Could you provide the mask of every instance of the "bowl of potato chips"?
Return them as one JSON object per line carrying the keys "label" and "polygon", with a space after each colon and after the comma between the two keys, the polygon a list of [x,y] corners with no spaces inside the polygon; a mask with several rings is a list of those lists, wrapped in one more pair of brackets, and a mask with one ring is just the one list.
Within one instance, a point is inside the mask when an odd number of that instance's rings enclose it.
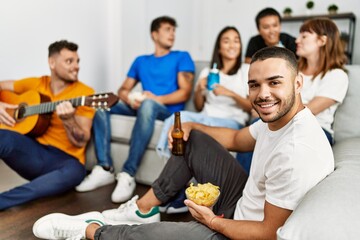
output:
{"label": "bowl of potato chips", "polygon": [[185,190],[186,197],[190,200],[199,205],[205,206],[208,207],[213,207],[217,201],[220,195],[220,192],[219,187],[214,185],[210,183],[201,184],[199,183],[195,186],[192,182],[189,187]]}

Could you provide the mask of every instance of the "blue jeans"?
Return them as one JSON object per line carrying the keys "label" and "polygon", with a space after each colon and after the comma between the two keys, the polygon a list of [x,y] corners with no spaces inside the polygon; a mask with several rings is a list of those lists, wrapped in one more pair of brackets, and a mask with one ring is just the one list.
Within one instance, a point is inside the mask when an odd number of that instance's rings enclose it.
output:
{"label": "blue jeans", "polygon": [[0,210],[1,210],[27,202],[39,198],[63,193],[75,187],[82,181],[86,174],[85,168],[77,159],[54,147],[40,144],[35,140],[31,138],[12,131],[4,130],[0,130],[0,157],[9,167],[15,171],[22,177],[30,181],[27,183],[0,194]]}
{"label": "blue jeans", "polygon": [[[248,175],[250,171],[251,162],[252,162],[253,151],[249,151],[251,152],[239,152],[236,154],[236,158],[237,160],[242,166],[247,173]],[[259,118],[253,118],[250,123],[250,125],[261,119]]]}
{"label": "blue jeans", "polygon": [[332,136],[329,132],[324,129],[323,130],[331,146],[334,144],[334,141]]}
{"label": "blue jeans", "polygon": [[145,99],[138,110],[134,110],[130,106],[120,102],[111,108],[109,112],[101,111],[97,111],[94,120],[93,127],[95,143],[95,150],[99,165],[104,166],[112,166],[113,164],[110,147],[111,139],[111,132],[110,115],[115,114],[131,116],[136,116],[136,121],[131,133],[130,146],[128,157],[124,165],[122,170],[132,176],[136,174],[138,167],[144,154],[150,140],[153,134],[155,124],[155,120],[164,120],[171,115],[165,106],[151,99]]}
{"label": "blue jeans", "polygon": [[[232,119],[228,119],[217,117],[210,117],[200,113],[185,111],[181,111],[181,122],[194,122],[201,123],[208,126],[225,127],[235,129],[240,129],[244,126]],[[168,148],[168,144],[167,140],[168,136],[168,132],[170,128],[174,123],[174,114],[172,116],[166,119],[163,126],[161,134],[156,147],[156,150],[159,156],[169,158],[171,154]]]}

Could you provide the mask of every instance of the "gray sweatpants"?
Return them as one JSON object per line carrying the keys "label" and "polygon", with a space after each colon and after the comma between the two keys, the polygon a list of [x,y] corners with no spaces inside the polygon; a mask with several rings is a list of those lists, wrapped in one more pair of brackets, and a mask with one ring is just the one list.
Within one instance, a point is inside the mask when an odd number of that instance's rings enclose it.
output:
{"label": "gray sweatpants", "polygon": [[191,222],[161,222],[148,224],[138,225],[133,225],[131,226],[125,225],[105,226],[97,230],[95,235],[95,239],[104,239],[113,240],[117,239],[136,240],[167,240],[171,239],[178,240],[186,240],[197,239],[195,240],[209,239],[213,240],[228,239],[220,234],[213,231],[202,224],[194,221]]}
{"label": "gray sweatpants", "polygon": [[[162,202],[166,202],[174,196],[179,191],[186,186],[189,180],[193,177],[200,183],[205,183],[209,182],[220,187],[221,194],[218,201],[213,208],[215,214],[219,215],[223,213],[225,218],[232,218],[238,200],[242,195],[243,189],[247,180],[247,174],[237,161],[233,156],[215,140],[207,135],[201,132],[193,130],[186,145],[186,151],[184,156],[172,156],[168,161],[158,179],[153,183],[152,187],[157,198]],[[222,235],[215,232],[198,222],[159,222],[159,223],[136,225],[131,226],[127,225],[105,226],[100,228],[96,231],[95,238],[100,240],[129,239],[143,240],[162,239],[227,239]]]}

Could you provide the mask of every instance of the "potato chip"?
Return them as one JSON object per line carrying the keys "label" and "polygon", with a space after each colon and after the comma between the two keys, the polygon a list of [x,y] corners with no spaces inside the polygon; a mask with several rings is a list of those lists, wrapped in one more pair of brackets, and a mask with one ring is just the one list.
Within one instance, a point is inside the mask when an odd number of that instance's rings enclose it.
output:
{"label": "potato chip", "polygon": [[195,187],[193,183],[192,182],[188,188],[187,188],[185,192],[188,199],[194,202],[199,205],[210,207],[212,207],[216,202],[220,194],[220,192],[219,187],[214,185],[210,183],[201,184],[197,184]]}

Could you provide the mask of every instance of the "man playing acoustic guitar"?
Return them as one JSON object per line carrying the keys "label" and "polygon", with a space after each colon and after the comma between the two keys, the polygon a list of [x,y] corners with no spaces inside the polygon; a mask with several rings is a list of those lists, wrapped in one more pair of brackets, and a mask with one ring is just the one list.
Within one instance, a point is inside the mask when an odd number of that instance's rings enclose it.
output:
{"label": "man playing acoustic guitar", "polygon": [[[48,59],[51,75],[37,78],[28,78],[16,81],[0,81],[0,93],[11,92],[20,96],[31,91],[48,96],[50,100],[58,102],[54,108],[55,112],[47,117],[50,121],[49,126],[41,136],[33,137],[19,133],[22,130],[17,130],[16,125],[26,125],[27,119],[15,120],[17,115],[22,115],[22,111],[16,111],[18,104],[9,104],[11,99],[0,99],[0,157],[6,164],[29,182],[0,194],[0,210],[14,206],[42,197],[54,195],[68,191],[80,183],[87,173],[84,166],[85,158],[85,147],[91,135],[92,119],[94,115],[94,109],[82,105],[76,108],[70,101],[62,101],[69,99],[79,97],[83,95],[90,95],[94,93],[93,89],[78,81],[79,59],[77,52],[78,46],[65,40],[51,43],[49,47],[49,55]],[[11,116],[10,112],[15,112],[16,116]],[[27,94],[25,100],[30,100]]]}

